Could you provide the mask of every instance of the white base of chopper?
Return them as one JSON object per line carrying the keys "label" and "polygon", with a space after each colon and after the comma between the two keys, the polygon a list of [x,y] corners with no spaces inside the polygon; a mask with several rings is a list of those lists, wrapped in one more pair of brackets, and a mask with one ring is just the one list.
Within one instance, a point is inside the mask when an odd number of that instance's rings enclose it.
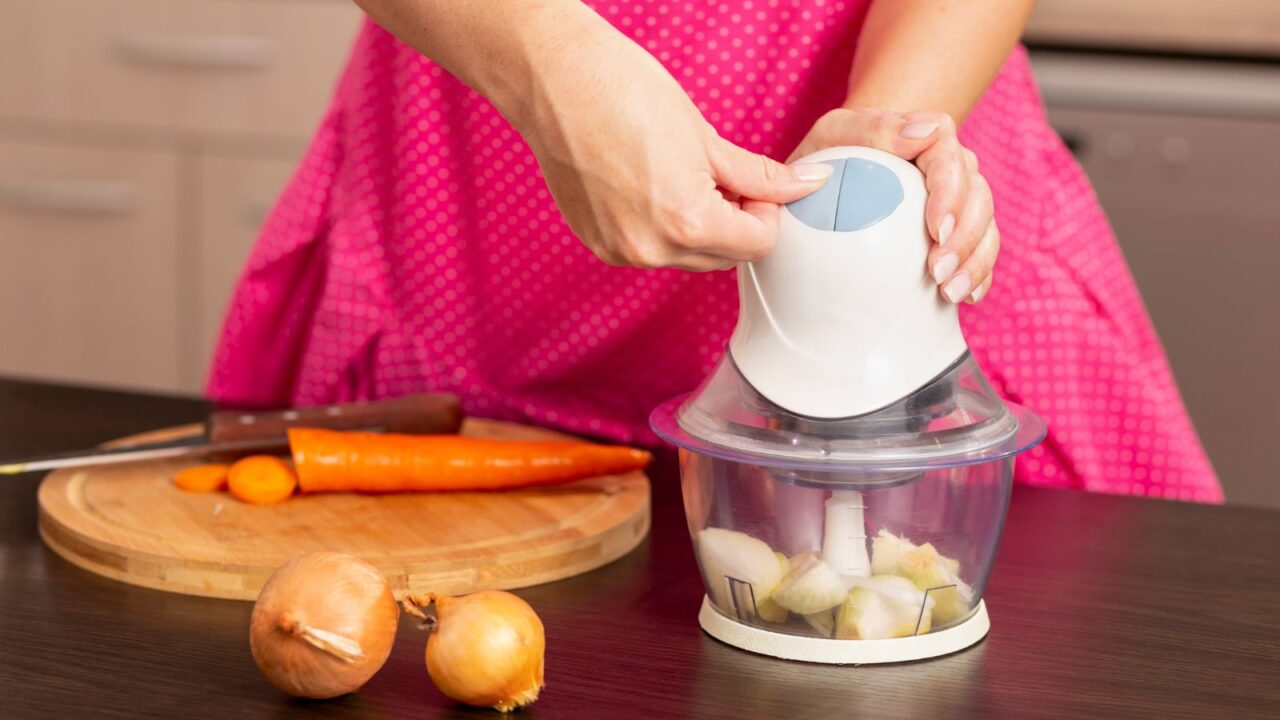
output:
{"label": "white base of chopper", "polygon": [[833,664],[869,664],[903,662],[931,658],[959,651],[979,642],[989,632],[990,624],[984,601],[980,601],[974,615],[958,625],[942,630],[912,637],[878,640],[846,640],[790,635],[743,624],[719,614],[705,596],[699,615],[700,626],[711,636],[727,644],[756,653],[791,660]]}

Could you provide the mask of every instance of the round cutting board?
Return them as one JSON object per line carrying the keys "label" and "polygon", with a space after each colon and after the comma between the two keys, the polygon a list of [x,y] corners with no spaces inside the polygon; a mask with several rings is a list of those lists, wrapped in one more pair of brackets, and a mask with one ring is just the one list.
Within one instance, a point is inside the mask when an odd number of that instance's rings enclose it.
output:
{"label": "round cutting board", "polygon": [[[409,592],[464,593],[484,589],[508,589],[538,584],[587,572],[624,555],[639,544],[649,528],[649,483],[643,472],[598,477],[559,486],[505,492],[378,495],[330,494],[298,496],[267,508],[241,503],[226,493],[183,492],[172,485],[172,474],[195,461],[167,460],[56,471],[46,477],[39,489],[40,533],[49,547],[72,563],[96,573],[133,584],[181,593],[226,598],[253,599],[274,569],[297,555],[321,549],[348,552],[372,562],[388,577],[398,597]],[[550,431],[494,421],[467,419],[462,434],[491,438],[542,439],[566,437]],[[189,435],[199,429],[192,426],[127,438],[124,442],[154,441]]]}

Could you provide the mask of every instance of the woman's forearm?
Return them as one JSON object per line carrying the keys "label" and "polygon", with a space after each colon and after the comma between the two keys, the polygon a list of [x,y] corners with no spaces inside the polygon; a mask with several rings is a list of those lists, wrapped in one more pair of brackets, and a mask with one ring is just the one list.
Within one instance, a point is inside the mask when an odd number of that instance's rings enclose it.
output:
{"label": "woman's forearm", "polygon": [[475,2],[451,0],[354,0],[375,22],[489,99],[506,116],[513,121],[524,113],[545,66],[568,54],[562,51],[583,44],[609,29],[606,22],[578,0],[516,0]]}
{"label": "woman's forearm", "polygon": [[1022,31],[1034,0],[878,0],[872,4],[860,36],[852,70],[846,107],[873,107],[899,111],[943,111],[960,123],[992,80]]}

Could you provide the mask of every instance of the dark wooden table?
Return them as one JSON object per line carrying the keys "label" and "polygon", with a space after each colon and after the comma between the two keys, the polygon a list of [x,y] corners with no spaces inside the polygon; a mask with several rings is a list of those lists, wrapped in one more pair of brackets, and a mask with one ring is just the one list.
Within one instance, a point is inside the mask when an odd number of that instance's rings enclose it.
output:
{"label": "dark wooden table", "polygon": [[[594,573],[519,592],[537,608],[548,628],[547,689],[525,718],[1024,718],[1041,717],[1280,718],[1280,514],[1264,510],[1212,507],[1024,488],[1016,490],[999,559],[987,596],[993,627],[984,643],[950,657],[894,666],[835,667],[780,661],[729,648],[700,633],[695,619],[702,593],[681,511],[674,465],[668,456],[655,469],[653,535],[635,553]],[[422,660],[424,637],[406,620],[388,664],[362,692],[331,702],[299,702],[283,696],[260,677],[249,655],[247,627],[251,604],[181,596],[120,584],[79,570],[44,548],[37,536],[35,494],[38,476],[2,480],[0,505],[0,718],[382,718],[497,717],[492,713],[451,705],[429,684]],[[133,432],[196,420],[205,408],[199,401],[0,381],[0,458],[71,449]]]}

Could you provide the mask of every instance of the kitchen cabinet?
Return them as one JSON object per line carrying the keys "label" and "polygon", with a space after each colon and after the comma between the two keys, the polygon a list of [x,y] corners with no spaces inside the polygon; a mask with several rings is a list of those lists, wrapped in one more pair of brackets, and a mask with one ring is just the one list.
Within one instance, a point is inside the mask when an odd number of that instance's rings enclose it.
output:
{"label": "kitchen cabinet", "polygon": [[329,98],[362,15],[350,0],[0,0],[0,303],[0,374],[163,391],[200,392],[227,299],[260,223],[290,173]]}
{"label": "kitchen cabinet", "polygon": [[306,136],[331,89],[335,64],[350,44],[355,13],[350,2],[322,0],[301,3],[254,0],[43,0],[33,3],[7,1],[0,4],[0,40],[8,76],[0,86],[0,113],[47,120],[102,123],[175,130],[251,133],[263,135]]}
{"label": "kitchen cabinet", "polygon": [[172,389],[178,388],[178,267],[176,191],[179,159],[172,153],[152,150],[123,150],[80,145],[0,142],[0,374],[34,375],[58,380],[83,380],[87,375],[99,383]]}
{"label": "kitchen cabinet", "polygon": [[1029,20],[1026,36],[1031,43],[1114,48],[1118,50],[1136,49],[1175,52],[1280,57],[1280,2],[1268,0],[1038,0]]}

